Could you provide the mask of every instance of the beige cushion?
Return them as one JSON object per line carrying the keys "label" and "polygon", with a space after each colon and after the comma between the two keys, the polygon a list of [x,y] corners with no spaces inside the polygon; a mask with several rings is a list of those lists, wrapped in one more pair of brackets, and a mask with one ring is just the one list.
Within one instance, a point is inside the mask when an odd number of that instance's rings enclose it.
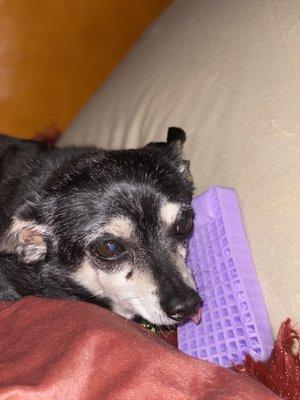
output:
{"label": "beige cushion", "polygon": [[178,126],[187,130],[186,156],[191,159],[197,194],[214,184],[236,188],[239,196],[250,244],[272,324],[275,331],[284,318],[290,316],[300,324],[300,213],[299,209],[300,197],[300,0],[222,0],[190,0],[175,2],[153,25],[107,82],[96,94],[74,122],[60,143],[64,145],[75,144],[93,144],[110,148],[137,147],[155,139],[162,140],[169,126]]}

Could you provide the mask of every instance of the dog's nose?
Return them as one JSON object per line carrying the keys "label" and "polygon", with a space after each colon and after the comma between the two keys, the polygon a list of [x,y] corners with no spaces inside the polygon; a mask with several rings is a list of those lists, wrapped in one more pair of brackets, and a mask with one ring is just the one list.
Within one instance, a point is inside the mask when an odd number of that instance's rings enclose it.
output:
{"label": "dog's nose", "polygon": [[189,296],[184,299],[176,297],[174,297],[168,302],[167,313],[168,316],[176,321],[182,321],[193,315],[197,312],[198,308],[202,306],[203,302],[199,296],[196,292],[191,292]]}

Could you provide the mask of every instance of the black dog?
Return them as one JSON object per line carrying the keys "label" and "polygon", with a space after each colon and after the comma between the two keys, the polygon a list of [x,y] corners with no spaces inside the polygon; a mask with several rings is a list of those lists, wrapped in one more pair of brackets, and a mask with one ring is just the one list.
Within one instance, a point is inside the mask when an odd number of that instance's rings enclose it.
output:
{"label": "black dog", "polygon": [[185,265],[186,243],[193,227],[193,211],[191,206],[192,184],[187,161],[181,159],[181,150],[186,135],[180,128],[169,128],[167,143],[152,143],[141,149],[117,151],[109,151],[93,148],[51,148],[35,141],[21,141],[0,135],[0,299],[12,300],[27,295],[75,299],[96,303],[128,318],[140,316],[155,324],[171,324],[199,314],[201,300],[195,290],[195,285]]}

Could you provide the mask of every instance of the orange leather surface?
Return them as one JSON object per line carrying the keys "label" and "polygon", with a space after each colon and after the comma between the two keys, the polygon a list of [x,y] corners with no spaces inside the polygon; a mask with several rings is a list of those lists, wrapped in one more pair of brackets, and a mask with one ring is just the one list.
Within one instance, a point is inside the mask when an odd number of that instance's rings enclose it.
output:
{"label": "orange leather surface", "polygon": [[53,0],[49,1],[33,0],[2,0],[0,6],[0,132],[23,137],[31,137],[52,125],[63,130],[72,118],[98,86],[107,76],[149,23],[172,0]]}
{"label": "orange leather surface", "polygon": [[0,302],[0,400],[151,400],[213,400],[277,400],[277,396],[255,381],[237,373],[187,356],[136,324],[94,305],[73,301],[52,300],[43,298],[26,297],[17,302],[11,303]]}

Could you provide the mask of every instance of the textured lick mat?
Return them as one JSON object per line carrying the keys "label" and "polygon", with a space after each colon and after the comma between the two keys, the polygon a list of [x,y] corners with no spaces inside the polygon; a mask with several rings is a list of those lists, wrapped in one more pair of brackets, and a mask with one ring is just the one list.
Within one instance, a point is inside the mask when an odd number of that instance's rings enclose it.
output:
{"label": "textured lick mat", "polygon": [[194,277],[198,291],[204,301],[202,320],[198,326],[191,322],[187,322],[178,326],[178,346],[180,350],[192,356],[227,367],[241,363],[248,353],[256,360],[265,360],[269,357],[273,344],[273,338],[261,290],[258,281],[250,252],[246,235],[236,194],[234,190],[220,187],[213,187],[205,193],[194,198],[193,205],[196,214],[194,232],[189,244],[187,263]]}

